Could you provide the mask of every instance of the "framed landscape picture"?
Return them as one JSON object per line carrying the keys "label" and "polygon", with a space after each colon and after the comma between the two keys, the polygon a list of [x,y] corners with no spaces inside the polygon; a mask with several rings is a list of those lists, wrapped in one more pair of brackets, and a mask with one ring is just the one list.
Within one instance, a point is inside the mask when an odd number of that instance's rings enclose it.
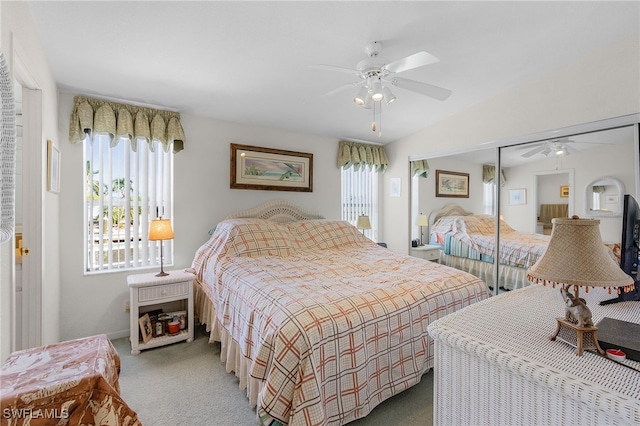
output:
{"label": "framed landscape picture", "polygon": [[469,198],[469,174],[449,171],[436,170],[436,197],[448,197]]}
{"label": "framed landscape picture", "polygon": [[231,189],[255,189],[285,191],[312,192],[313,176],[313,154],[307,153],[235,144],[231,143],[230,185]]}

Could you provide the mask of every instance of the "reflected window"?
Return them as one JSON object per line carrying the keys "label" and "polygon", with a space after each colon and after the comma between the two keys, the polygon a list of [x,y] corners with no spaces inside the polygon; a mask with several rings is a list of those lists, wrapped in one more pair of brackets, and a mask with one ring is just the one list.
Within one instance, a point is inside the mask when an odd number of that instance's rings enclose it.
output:
{"label": "reflected window", "polygon": [[495,183],[493,182],[483,183],[483,214],[494,215],[495,213],[496,206],[495,199]]}

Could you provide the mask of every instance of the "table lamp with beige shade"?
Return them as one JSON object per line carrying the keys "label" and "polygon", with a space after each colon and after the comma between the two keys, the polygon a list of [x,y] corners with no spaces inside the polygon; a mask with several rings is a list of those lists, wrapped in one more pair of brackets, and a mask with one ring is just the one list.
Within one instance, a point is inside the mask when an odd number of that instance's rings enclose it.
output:
{"label": "table lamp with beige shade", "polygon": [[[618,266],[602,240],[599,229],[600,219],[581,219],[574,215],[572,218],[552,218],[553,228],[548,246],[542,257],[532,266],[527,271],[528,280],[537,283],[562,286],[561,294],[565,301],[565,318],[557,317],[557,329],[551,340],[559,339],[576,347],[579,356],[583,349],[594,349],[604,354],[597,341],[597,330],[591,318],[591,312],[579,295],[580,287],[584,287],[587,293],[589,288],[600,287],[612,289],[634,285],[633,279]],[[573,286],[573,295],[570,291]]]}
{"label": "table lamp with beige shade", "polygon": [[164,271],[163,266],[163,241],[166,240],[173,239],[174,235],[171,223],[169,219],[158,218],[151,221],[149,229],[149,235],[148,237],[149,241],[160,241],[160,258],[161,268],[160,272],[156,276],[158,277],[170,275]]}
{"label": "table lamp with beige shade", "polygon": [[364,231],[367,230],[371,229],[371,225],[369,217],[366,215],[360,215],[357,220],[357,224],[356,225],[357,229],[363,230],[362,231],[362,232],[364,236]]}

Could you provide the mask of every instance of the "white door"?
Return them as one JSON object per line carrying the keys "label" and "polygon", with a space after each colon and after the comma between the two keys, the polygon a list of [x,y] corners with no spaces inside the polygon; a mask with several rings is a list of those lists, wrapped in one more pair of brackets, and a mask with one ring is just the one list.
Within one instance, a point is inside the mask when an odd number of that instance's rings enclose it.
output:
{"label": "white door", "polygon": [[13,351],[42,345],[42,257],[41,253],[42,241],[42,160],[43,156],[42,127],[42,94],[34,81],[19,60],[14,60],[15,67],[14,72],[15,84],[14,97],[22,102],[16,108],[19,131],[18,149],[16,159],[16,246],[22,245],[21,252],[16,251],[13,289],[14,293],[13,326]]}

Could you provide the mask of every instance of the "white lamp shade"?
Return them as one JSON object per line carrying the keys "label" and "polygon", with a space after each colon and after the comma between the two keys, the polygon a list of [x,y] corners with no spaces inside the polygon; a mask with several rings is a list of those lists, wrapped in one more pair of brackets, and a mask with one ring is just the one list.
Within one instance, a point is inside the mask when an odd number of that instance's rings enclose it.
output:
{"label": "white lamp shade", "polygon": [[358,93],[354,96],[353,101],[356,104],[361,106],[365,105],[368,94],[368,88],[364,86],[359,89]]}
{"label": "white lamp shade", "polygon": [[396,97],[391,91],[388,87],[385,87],[383,88],[384,98],[387,103],[387,104],[391,104],[393,102],[397,99]]}
{"label": "white lamp shade", "polygon": [[428,226],[428,219],[426,215],[422,214],[421,214],[417,216],[416,223],[417,226]]}
{"label": "white lamp shade", "polygon": [[163,240],[174,239],[174,234],[172,228],[171,223],[169,219],[155,219],[151,221],[149,229],[149,234],[148,238],[150,241]]}
{"label": "white lamp shade", "polygon": [[383,100],[384,96],[382,85],[379,79],[373,82],[371,97],[371,98],[374,102],[378,102],[382,100]]}
{"label": "white lamp shade", "polygon": [[370,222],[369,217],[365,215],[362,215],[358,217],[356,228],[364,230],[368,229],[371,229],[371,225]]}

